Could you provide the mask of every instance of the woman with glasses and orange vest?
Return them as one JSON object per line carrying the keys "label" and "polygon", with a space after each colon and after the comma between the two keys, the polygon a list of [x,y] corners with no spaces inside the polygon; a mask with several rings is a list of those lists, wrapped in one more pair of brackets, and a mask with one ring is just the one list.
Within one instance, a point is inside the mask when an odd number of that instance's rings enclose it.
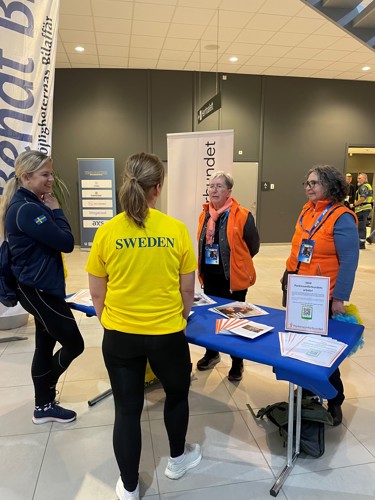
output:
{"label": "woman with glasses and orange vest", "polygon": [[[284,284],[287,273],[297,273],[301,275],[326,276],[330,277],[330,306],[329,311],[330,317],[339,314],[345,314],[344,302],[348,301],[353,287],[359,256],[359,248],[356,215],[343,204],[347,191],[346,181],[342,173],[332,166],[328,165],[317,165],[308,171],[304,185],[308,200],[298,217],[292,242],[291,252],[286,264],[286,271],[284,275]],[[337,395],[332,399],[328,400],[328,410],[332,415],[334,425],[339,425],[342,421],[342,413],[341,406],[345,398],[339,368],[330,376],[330,381],[337,391]],[[299,258],[305,247],[309,247],[309,258]]]}
{"label": "woman with glasses and orange vest", "polygon": [[[200,215],[198,224],[199,262],[198,267],[199,279],[203,287],[205,294],[242,302],[246,300],[247,288],[255,284],[256,274],[252,258],[259,252],[259,237],[252,214],[238,203],[231,195],[234,182],[231,175],[222,171],[216,171],[211,176],[208,187],[209,203],[203,204],[203,211]],[[197,363],[198,370],[205,370],[213,368],[220,360],[220,354],[216,351],[207,349],[203,357]],[[243,369],[243,359],[231,355],[232,361],[232,366],[228,374],[228,379],[233,382],[242,380]]]}

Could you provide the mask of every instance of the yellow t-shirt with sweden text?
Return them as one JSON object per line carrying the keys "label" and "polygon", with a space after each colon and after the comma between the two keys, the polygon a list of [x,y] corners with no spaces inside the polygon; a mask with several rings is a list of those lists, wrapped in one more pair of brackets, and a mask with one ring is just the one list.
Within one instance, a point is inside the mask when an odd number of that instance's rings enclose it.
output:
{"label": "yellow t-shirt with sweden text", "polygon": [[150,209],[145,222],[145,228],[139,228],[123,212],[97,229],[86,266],[86,272],[98,277],[108,277],[107,290],[101,321],[105,328],[131,333],[148,334],[165,334],[180,331],[186,327],[186,320],[182,317],[183,305],[180,289],[179,276],[194,271],[197,266],[190,236],[186,227],[182,222],[154,209]]}

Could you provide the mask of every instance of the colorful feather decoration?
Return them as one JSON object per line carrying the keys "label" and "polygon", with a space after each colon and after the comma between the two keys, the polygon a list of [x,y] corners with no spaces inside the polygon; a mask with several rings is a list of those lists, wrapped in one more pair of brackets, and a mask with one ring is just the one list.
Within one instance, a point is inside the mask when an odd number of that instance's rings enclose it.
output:
{"label": "colorful feather decoration", "polygon": [[[363,323],[359,315],[358,309],[354,304],[344,305],[345,314],[338,314],[331,317],[334,319],[340,321],[357,324],[363,324]],[[363,333],[358,341],[353,347],[349,354],[349,356],[353,355],[358,349],[362,349],[364,345],[364,338]]]}

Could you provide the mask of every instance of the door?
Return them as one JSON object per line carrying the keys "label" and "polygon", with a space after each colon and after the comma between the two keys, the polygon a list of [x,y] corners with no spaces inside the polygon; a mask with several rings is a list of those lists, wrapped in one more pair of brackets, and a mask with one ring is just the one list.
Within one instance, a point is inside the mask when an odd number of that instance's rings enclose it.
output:
{"label": "door", "polygon": [[256,222],[257,210],[257,202],[258,180],[258,162],[234,162],[233,167],[233,177],[234,179],[233,196],[243,207],[250,210]]}

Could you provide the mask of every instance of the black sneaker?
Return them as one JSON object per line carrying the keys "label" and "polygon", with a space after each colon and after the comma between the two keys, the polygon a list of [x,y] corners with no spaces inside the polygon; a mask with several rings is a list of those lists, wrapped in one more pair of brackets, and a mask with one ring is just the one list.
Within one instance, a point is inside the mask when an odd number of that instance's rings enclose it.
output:
{"label": "black sneaker", "polygon": [[67,423],[71,422],[75,420],[77,415],[74,411],[59,406],[58,402],[54,402],[49,404],[42,407],[36,407],[32,420],[34,424],[42,424],[50,422],[54,422]]}
{"label": "black sneaker", "polygon": [[242,380],[244,368],[243,362],[242,361],[239,363],[233,363],[231,368],[228,374],[228,380],[233,382]]}
{"label": "black sneaker", "polygon": [[333,426],[337,426],[341,424],[343,416],[341,406],[337,405],[328,405],[328,411],[331,415],[333,419]]}
{"label": "black sneaker", "polygon": [[219,352],[217,355],[213,357],[207,356],[207,354],[204,355],[197,363],[197,369],[201,371],[211,369],[222,360],[221,359]]}
{"label": "black sneaker", "polygon": [[369,244],[372,244],[372,241],[370,237],[367,237],[366,240]]}

